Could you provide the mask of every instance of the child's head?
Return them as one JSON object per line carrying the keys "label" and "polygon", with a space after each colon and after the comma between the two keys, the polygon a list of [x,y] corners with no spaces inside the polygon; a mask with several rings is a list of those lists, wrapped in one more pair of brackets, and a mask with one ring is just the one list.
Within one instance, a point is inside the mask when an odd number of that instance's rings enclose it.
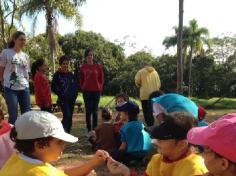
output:
{"label": "child's head", "polygon": [[110,121],[112,118],[112,113],[110,109],[108,108],[104,108],[103,107],[101,116],[103,121]]}
{"label": "child's head", "polygon": [[32,77],[34,78],[35,75],[37,71],[45,72],[46,71],[46,67],[45,60],[43,59],[38,59],[34,62],[33,63],[31,69]]}
{"label": "child's head", "polygon": [[116,96],[116,105],[122,104],[130,100],[129,99],[129,98],[127,94],[123,93],[119,94]]}
{"label": "child's head", "polygon": [[65,55],[64,55],[60,57],[59,60],[59,64],[60,66],[63,71],[67,71],[69,69],[69,65],[70,59]]}
{"label": "child's head", "polygon": [[216,175],[222,176],[227,175],[232,175],[236,173],[236,113],[231,113],[223,116],[219,119],[208,126],[204,127],[198,127],[191,129],[188,133],[188,141],[193,144],[198,145],[202,145],[204,148],[203,155],[205,164],[211,174]]}
{"label": "child's head", "polygon": [[58,160],[62,153],[64,149],[65,142],[75,142],[79,139],[65,132],[61,123],[59,119],[54,115],[47,112],[39,111],[31,111],[24,114],[17,118],[14,129],[11,133],[11,137],[15,143],[15,147],[19,152],[31,157],[38,159],[44,162],[49,162]]}
{"label": "child's head", "polygon": [[123,121],[133,121],[137,120],[137,116],[139,112],[139,107],[136,103],[132,101],[129,101],[120,105],[117,105],[116,108],[117,111],[120,112],[122,122]]}
{"label": "child's head", "polygon": [[189,130],[193,127],[193,118],[189,113],[183,112],[177,112],[166,115],[165,114],[164,122],[162,123],[158,126],[153,129],[152,134],[152,138],[156,139],[156,143],[158,147],[159,153],[163,155],[166,159],[167,158],[171,160],[174,160],[181,156],[187,152],[189,151],[189,146],[187,140],[187,134]]}

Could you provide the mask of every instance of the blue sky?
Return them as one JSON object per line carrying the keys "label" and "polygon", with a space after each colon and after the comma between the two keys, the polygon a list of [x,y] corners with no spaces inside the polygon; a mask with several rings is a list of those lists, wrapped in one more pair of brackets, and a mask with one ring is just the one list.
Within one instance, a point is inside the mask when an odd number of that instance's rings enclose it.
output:
{"label": "blue sky", "polygon": [[[154,56],[161,55],[165,50],[162,44],[164,37],[174,34],[172,27],[178,24],[178,0],[109,0],[87,0],[86,4],[79,8],[79,10],[83,17],[83,22],[82,29],[88,31],[93,31],[102,34],[107,39],[111,41],[119,40],[123,42],[126,35],[127,44],[125,48],[125,53],[129,55],[139,50],[143,49],[151,52]],[[211,37],[219,36],[223,33],[236,33],[236,26],[235,19],[236,13],[235,9],[236,5],[236,0],[184,0],[184,24],[188,24],[188,21],[194,18],[199,22],[199,27],[206,27],[209,29]],[[73,32],[77,29],[72,21],[69,22],[62,18],[59,18],[59,32],[62,34]],[[36,34],[41,33],[45,31],[45,20],[43,14],[39,18],[37,25]],[[30,31],[30,21],[25,19],[23,23],[27,31]],[[135,47],[130,47],[131,44]]]}

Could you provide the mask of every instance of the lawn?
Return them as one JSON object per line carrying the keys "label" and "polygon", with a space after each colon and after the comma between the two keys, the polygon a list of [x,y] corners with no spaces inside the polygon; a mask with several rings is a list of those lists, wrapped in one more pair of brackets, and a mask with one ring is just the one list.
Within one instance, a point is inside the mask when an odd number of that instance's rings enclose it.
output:
{"label": "lawn", "polygon": [[[73,121],[73,125],[72,134],[79,137],[79,142],[78,142],[74,144],[68,144],[65,149],[65,151],[61,159],[58,161],[54,163],[57,167],[62,168],[64,168],[72,166],[78,163],[82,163],[87,161],[94,153],[94,152],[91,148],[90,144],[88,143],[86,135],[87,133],[85,123],[85,118],[83,113],[75,113],[74,116]],[[206,121],[211,122],[216,119],[220,116],[226,113],[231,112],[236,112],[236,109],[216,109],[212,110],[208,110],[208,115],[207,113]],[[96,169],[97,175],[100,176],[104,176],[109,175],[109,174],[105,166]],[[134,167],[130,168],[133,169],[137,171],[138,175],[142,175],[142,174],[145,169],[145,167]],[[106,98],[102,98],[101,105],[104,105],[111,100],[112,97],[104,97]],[[61,118],[61,113],[54,114]],[[140,113],[140,117],[141,121],[143,119],[142,114],[143,113]]]}

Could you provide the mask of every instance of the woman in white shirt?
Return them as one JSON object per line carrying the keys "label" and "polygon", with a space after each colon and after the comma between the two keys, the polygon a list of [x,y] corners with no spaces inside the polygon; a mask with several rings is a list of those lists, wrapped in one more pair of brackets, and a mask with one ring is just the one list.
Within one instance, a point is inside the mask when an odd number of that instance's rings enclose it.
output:
{"label": "woman in white shirt", "polygon": [[26,37],[24,33],[20,31],[18,31],[13,34],[12,39],[8,44],[8,48],[3,50],[0,56],[0,80],[4,88],[4,94],[9,114],[9,123],[14,124],[16,120],[18,113],[18,102],[20,106],[21,114],[30,110],[30,103],[29,80],[29,76],[30,66],[29,59],[28,55],[21,50],[24,48],[26,41]]}

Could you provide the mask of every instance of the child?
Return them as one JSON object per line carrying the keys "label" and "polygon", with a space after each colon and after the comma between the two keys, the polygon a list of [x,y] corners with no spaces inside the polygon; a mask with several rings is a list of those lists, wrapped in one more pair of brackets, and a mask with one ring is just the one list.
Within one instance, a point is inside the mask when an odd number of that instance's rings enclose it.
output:
{"label": "child", "polygon": [[93,158],[85,164],[79,167],[70,168],[62,171],[49,164],[50,162],[58,160],[62,154],[66,142],[75,142],[79,139],[65,132],[61,123],[59,119],[55,116],[47,112],[41,111],[31,111],[24,114],[17,118],[15,125],[15,129],[12,133],[12,136],[15,140],[15,146],[19,153],[15,154],[9,159],[0,172],[0,176],[14,176],[18,175],[31,176],[47,176],[51,175],[56,176],[79,176],[86,175],[97,166],[101,165],[105,161],[108,156],[107,152],[101,150],[96,152]]}
{"label": "child", "polygon": [[219,119],[208,126],[204,127],[197,127],[190,130],[187,137],[189,142],[196,145],[200,145],[204,146],[203,154],[204,160],[206,166],[209,171],[208,176],[235,176],[236,170],[236,113],[230,113],[223,116]]}
{"label": "child", "polygon": [[34,89],[36,104],[40,107],[41,111],[44,111],[51,112],[51,107],[52,103],[51,96],[51,91],[48,80],[45,74],[47,67],[44,60],[42,59],[37,59],[32,65],[31,71],[34,84]]}
{"label": "child", "polygon": [[105,150],[109,152],[114,151],[116,148],[117,147],[116,142],[114,130],[114,126],[111,123],[112,114],[110,110],[106,108],[102,109],[102,124],[98,127],[95,130],[95,144],[97,149],[100,149]]}
{"label": "child", "polygon": [[188,98],[178,94],[173,93],[169,93],[152,99],[153,105],[153,114],[159,125],[162,121],[163,123],[163,114],[167,113],[178,112],[187,112],[189,113],[197,120],[198,126],[202,125],[206,125],[205,121],[201,122],[203,120],[199,120],[198,115],[198,113],[199,107],[196,105],[197,104]]}
{"label": "child", "polygon": [[12,124],[11,126],[7,121],[4,120],[4,115],[2,110],[0,108],[0,147],[0,170],[5,163],[10,157],[14,152],[14,143],[11,141],[10,136],[10,132],[12,128]]}
{"label": "child", "polygon": [[199,105],[198,108],[198,126],[208,126],[208,123],[204,120],[207,113],[207,112],[203,107]]}
{"label": "child", "polygon": [[[117,137],[118,138],[120,134],[120,130],[121,128],[124,124],[125,123],[121,120],[120,116],[120,112],[118,112],[118,114],[116,116],[114,126],[114,130]],[[122,94],[118,94],[116,97],[116,101],[115,102],[116,106],[118,106],[124,104],[124,103],[129,101],[129,99],[128,95],[124,94],[126,93],[120,93]]]}
{"label": "child", "polygon": [[[158,126],[154,128],[152,135],[156,140],[156,143],[158,147],[159,154],[155,154],[152,158],[147,167],[144,175],[147,176],[200,176],[204,175],[207,171],[202,157],[194,153],[193,153],[187,140],[187,132],[191,129],[193,125],[192,120],[193,117],[188,113],[182,112],[177,112],[169,115],[165,115],[165,121]],[[111,172],[112,173],[120,171],[119,173],[125,176],[129,173],[123,164],[121,165],[112,159],[110,157],[108,160],[108,167]],[[116,163],[117,167],[113,167]]]}
{"label": "child", "polygon": [[116,110],[121,113],[121,120],[123,121],[127,121],[124,125],[120,130],[121,138],[121,144],[118,150],[119,151],[115,151],[111,154],[116,160],[127,163],[132,160],[140,159],[142,160],[145,155],[150,151],[151,147],[151,140],[149,135],[144,129],[144,124],[140,121],[139,121],[137,116],[139,112],[139,108],[137,104],[131,101],[129,101],[119,106],[116,106]]}
{"label": "child", "polygon": [[60,67],[57,72],[53,75],[52,86],[52,90],[58,97],[58,102],[61,108],[63,115],[62,123],[64,128],[66,132],[70,133],[72,125],[72,119],[75,103],[77,97],[78,91],[78,81],[76,77],[73,73],[69,71],[69,59],[67,56],[64,56],[60,57],[59,62]]}

